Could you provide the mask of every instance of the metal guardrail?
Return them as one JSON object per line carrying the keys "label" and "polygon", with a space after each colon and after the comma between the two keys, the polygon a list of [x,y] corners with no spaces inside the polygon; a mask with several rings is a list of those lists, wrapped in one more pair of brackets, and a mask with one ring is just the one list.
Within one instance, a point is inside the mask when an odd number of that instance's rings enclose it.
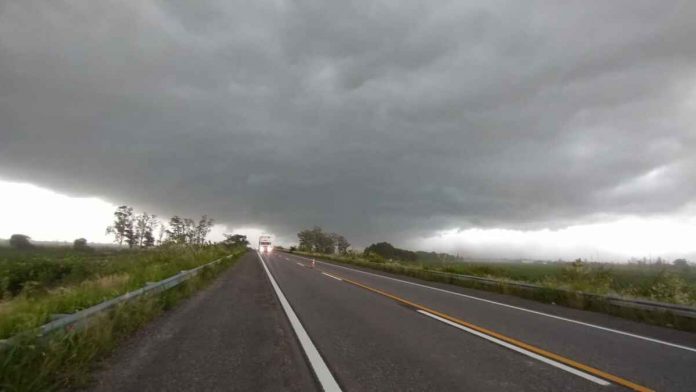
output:
{"label": "metal guardrail", "polygon": [[202,270],[217,264],[226,259],[235,255],[228,255],[190,270],[183,270],[175,275],[157,282],[152,283],[148,283],[143,287],[126,293],[122,295],[74,313],[55,315],[54,320],[47,323],[31,331],[20,333],[7,339],[0,340],[0,349],[12,345],[14,341],[29,333],[35,333],[40,337],[65,328],[80,326],[91,317],[108,310],[118,305],[146,295],[158,293],[176,286],[195,276]]}

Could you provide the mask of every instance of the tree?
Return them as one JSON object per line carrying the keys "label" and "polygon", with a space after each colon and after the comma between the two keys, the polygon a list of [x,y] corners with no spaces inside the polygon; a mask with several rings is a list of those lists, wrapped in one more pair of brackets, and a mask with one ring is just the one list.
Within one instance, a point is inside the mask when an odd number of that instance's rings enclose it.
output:
{"label": "tree", "polygon": [[212,228],[214,220],[207,217],[207,215],[203,215],[197,224],[191,218],[182,218],[178,216],[172,217],[169,222],[169,228],[166,232],[169,241],[179,244],[187,244],[204,245],[206,237],[210,232]]}
{"label": "tree", "polygon": [[74,250],[83,251],[87,251],[92,250],[92,248],[88,246],[88,241],[84,238],[79,238],[74,240],[73,244],[73,248]]}
{"label": "tree", "polygon": [[205,239],[212,229],[213,224],[214,220],[210,218],[206,215],[203,215],[194,229],[194,239],[193,243],[200,245],[205,243]]}
{"label": "tree", "polygon": [[29,249],[33,248],[33,244],[30,241],[30,237],[26,235],[22,234],[13,234],[10,238],[9,243],[12,248],[19,249]]}
{"label": "tree", "polygon": [[313,251],[313,245],[314,243],[312,230],[302,230],[297,234],[299,242],[299,248],[301,251],[305,251],[309,252]]}
{"label": "tree", "polygon": [[195,229],[195,223],[193,219],[188,218],[184,218],[183,221],[184,243],[190,244],[194,243],[194,240],[196,236]]}
{"label": "tree", "polygon": [[176,215],[170,218],[169,224],[169,228],[166,232],[168,240],[178,244],[182,244],[186,243],[186,230],[184,220]]}
{"label": "tree", "polygon": [[332,236],[338,252],[339,254],[344,255],[348,252],[347,251],[351,244],[347,241],[345,237],[339,234],[333,233]]}
{"label": "tree", "polygon": [[166,227],[163,223],[159,223],[158,237],[157,244],[160,245],[161,245],[164,238],[164,236],[166,233]]}
{"label": "tree", "polygon": [[154,246],[155,240],[153,233],[158,222],[155,215],[151,215],[146,213],[142,213],[135,218],[135,240],[136,244],[140,247],[149,247]]}
{"label": "tree", "polygon": [[106,234],[114,234],[114,242],[118,243],[120,247],[125,239],[131,248],[135,241],[135,233],[133,229],[133,208],[125,205],[118,207],[114,214],[114,224],[106,228]]}
{"label": "tree", "polygon": [[241,245],[246,247],[249,243],[248,239],[247,241],[247,236],[240,234],[224,234],[225,238],[226,239],[222,242],[225,246],[232,247]]}
{"label": "tree", "polygon": [[688,261],[685,259],[682,258],[674,260],[673,265],[677,267],[683,268],[688,266]]}
{"label": "tree", "polygon": [[300,250],[311,252],[323,253],[326,243],[325,238],[324,240],[325,235],[322,230],[319,226],[315,226],[311,229],[307,229],[302,231],[298,233],[299,244]]}
{"label": "tree", "polygon": [[132,214],[132,208],[131,213],[128,217],[124,231],[124,235],[125,241],[129,248],[133,248],[138,242],[137,234],[136,230],[134,226],[134,220]]}
{"label": "tree", "polygon": [[364,254],[370,254],[370,253],[378,255],[386,259],[393,259],[405,261],[417,261],[417,254],[414,252],[402,249],[396,248],[389,243],[385,242],[381,242],[379,243],[373,244],[364,249]]}
{"label": "tree", "polygon": [[318,225],[310,229],[301,230],[297,235],[299,240],[299,249],[303,251],[330,254],[334,254],[338,248],[339,253],[345,254],[345,253],[350,245],[346,239],[341,235],[334,233],[324,233]]}
{"label": "tree", "polygon": [[317,237],[316,251],[320,253],[329,254],[333,254],[335,251],[335,241],[332,235],[319,232],[319,234]]}
{"label": "tree", "polygon": [[160,224],[155,214],[151,214],[147,220],[147,224],[145,225],[145,229],[143,233],[143,247],[151,247],[155,246],[155,239],[154,234],[156,227]]}
{"label": "tree", "polygon": [[155,246],[155,238],[152,230],[149,230],[144,233],[144,237],[143,246],[146,247],[151,247]]}

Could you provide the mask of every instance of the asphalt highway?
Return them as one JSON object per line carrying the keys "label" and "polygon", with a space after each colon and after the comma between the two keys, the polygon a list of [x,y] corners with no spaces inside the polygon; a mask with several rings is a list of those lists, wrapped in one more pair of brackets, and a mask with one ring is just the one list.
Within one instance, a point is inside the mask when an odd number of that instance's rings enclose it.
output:
{"label": "asphalt highway", "polygon": [[92,389],[98,391],[309,391],[316,390],[341,391],[696,391],[696,334],[641,324],[605,315],[534,302],[515,297],[423,281],[311,259],[288,253],[257,254],[251,251],[209,287],[142,329],[101,366]]}
{"label": "asphalt highway", "polygon": [[605,315],[538,303],[518,298],[426,282],[319,261],[312,263],[310,259],[286,253],[263,254],[263,260],[312,339],[339,385],[345,390],[390,390],[543,391],[584,391],[635,390],[696,391],[696,335],[632,322]]}

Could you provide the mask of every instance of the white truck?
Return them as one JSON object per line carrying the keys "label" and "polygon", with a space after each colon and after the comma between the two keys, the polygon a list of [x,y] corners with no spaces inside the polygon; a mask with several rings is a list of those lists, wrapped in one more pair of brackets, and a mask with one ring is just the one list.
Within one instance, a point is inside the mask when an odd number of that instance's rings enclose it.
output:
{"label": "white truck", "polygon": [[270,235],[260,235],[259,238],[259,244],[258,248],[261,253],[271,253],[273,249],[272,243]]}

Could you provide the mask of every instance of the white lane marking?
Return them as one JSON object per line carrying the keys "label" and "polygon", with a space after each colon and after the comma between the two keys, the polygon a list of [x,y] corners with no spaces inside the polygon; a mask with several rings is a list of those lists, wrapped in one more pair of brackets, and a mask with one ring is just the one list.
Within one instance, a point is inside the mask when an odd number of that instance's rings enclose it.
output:
{"label": "white lane marking", "polygon": [[328,273],[324,272],[322,272],[322,274],[337,280],[342,281],[344,280],[340,278]]}
{"label": "white lane marking", "polygon": [[302,263],[297,262],[296,264],[302,267],[304,267],[306,266]]}
{"label": "white lane marking", "polygon": [[[581,321],[571,319],[542,312],[520,307],[472,296],[417,283],[407,281],[386,276],[372,273],[325,262],[319,261],[320,263],[331,266],[365,274],[416,286],[427,288],[433,290],[463,297],[470,299],[484,302],[543,316],[572,323],[627,336],[642,340],[693,352],[696,352],[696,348],[673,343],[657,339],[631,333]],[[310,261],[310,259],[300,256],[294,256],[304,258]]]}
{"label": "white lane marking", "polygon": [[588,380],[603,386],[607,386],[612,384],[605,380],[594,376],[561,363],[524,349],[488,335],[440,317],[431,313],[418,309],[417,311],[422,314],[477,336],[509,349],[530,357]]}
{"label": "white lane marking", "polygon": [[279,287],[260,254],[256,252],[277,296],[280,301],[284,311],[289,320],[298,339],[323,390],[327,392],[340,392],[341,388],[336,381],[327,366],[314,344],[299,320],[285,296]]}

